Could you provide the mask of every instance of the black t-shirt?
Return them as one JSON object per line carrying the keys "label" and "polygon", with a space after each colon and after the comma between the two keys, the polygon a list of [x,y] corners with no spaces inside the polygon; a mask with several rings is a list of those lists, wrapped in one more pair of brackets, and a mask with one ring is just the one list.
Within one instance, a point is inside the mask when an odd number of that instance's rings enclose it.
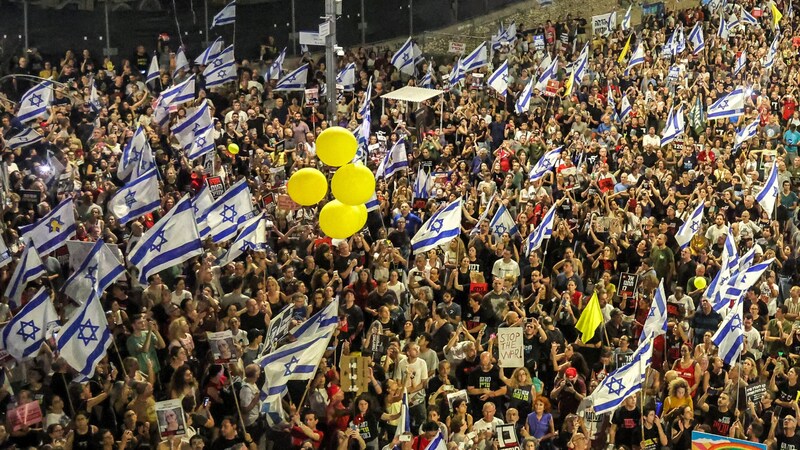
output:
{"label": "black t-shirt", "polygon": [[646,425],[643,428],[643,433],[644,437],[643,441],[644,445],[640,448],[643,450],[657,450],[660,446],[660,442],[658,429],[655,423],[649,430]]}
{"label": "black t-shirt", "polygon": [[[503,385],[499,375],[499,368],[493,365],[489,371],[485,371],[478,367],[469,374],[467,386],[479,389],[488,389],[492,391],[496,391]],[[494,402],[499,411],[502,405],[503,399],[499,397],[490,398],[485,401],[480,399],[481,395],[471,396],[470,401],[473,411],[477,412],[482,411],[483,405],[487,402]]]}
{"label": "black t-shirt", "polygon": [[220,437],[211,444],[210,450],[237,450],[241,448],[242,444],[244,444],[244,440],[237,436],[233,439],[225,439],[224,437]]}
{"label": "black t-shirt", "polygon": [[706,415],[706,424],[710,426],[712,433],[722,436],[728,436],[731,426],[735,420],[733,412],[730,408],[727,412],[721,412],[717,407],[709,405],[709,410]]}
{"label": "black t-shirt", "polygon": [[796,450],[800,449],[800,436],[796,432],[793,436],[789,437],[781,434],[776,437],[776,450]]}
{"label": "black t-shirt", "polygon": [[[778,399],[785,402],[792,402],[798,400],[798,393],[800,390],[800,383],[796,384],[793,386],[789,385],[788,380],[784,380],[777,383],[778,391]],[[783,408],[781,415],[781,419],[782,419],[793,412],[790,408]]]}
{"label": "black t-shirt", "polygon": [[629,411],[625,406],[615,411],[612,418],[612,424],[617,426],[614,445],[625,445],[630,447],[637,445],[641,442],[641,429],[640,427],[641,413],[637,407]]}

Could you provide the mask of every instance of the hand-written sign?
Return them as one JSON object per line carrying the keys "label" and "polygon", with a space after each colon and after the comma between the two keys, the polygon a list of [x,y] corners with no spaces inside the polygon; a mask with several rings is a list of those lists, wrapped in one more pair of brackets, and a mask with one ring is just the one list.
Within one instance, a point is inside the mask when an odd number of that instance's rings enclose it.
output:
{"label": "hand-written sign", "polygon": [[506,328],[499,328],[497,332],[499,359],[503,367],[515,368],[524,366],[523,332],[521,327],[510,327]]}

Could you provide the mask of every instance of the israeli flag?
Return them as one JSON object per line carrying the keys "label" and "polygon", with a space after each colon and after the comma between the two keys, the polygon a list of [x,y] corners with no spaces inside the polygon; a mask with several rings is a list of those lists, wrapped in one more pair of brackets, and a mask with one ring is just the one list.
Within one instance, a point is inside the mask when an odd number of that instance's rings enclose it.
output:
{"label": "israeli flag", "polygon": [[563,147],[561,146],[547,152],[538,160],[529,173],[529,181],[534,182],[539,180],[556,167],[556,164],[560,161]]}
{"label": "israeli flag", "polygon": [[573,87],[582,81],[585,74],[588,61],[589,52],[588,41],[583,48],[580,54],[578,59],[574,63],[572,72],[570,76],[571,83],[569,85],[569,91],[565,94],[570,94]]}
{"label": "israeli flag", "polygon": [[548,82],[552,80],[556,80],[558,69],[558,59],[556,56],[549,64],[539,77],[535,86],[535,88],[541,92],[545,92]]}
{"label": "israeli flag", "polygon": [[697,22],[690,32],[688,38],[692,46],[692,54],[697,55],[704,50],[705,46],[703,31],[702,26],[702,22]]}
{"label": "israeli flag", "polygon": [[371,105],[372,83],[372,78],[370,78],[368,84],[366,91],[365,89],[363,100],[358,113],[363,117],[369,114]]}
{"label": "israeli flag", "polygon": [[538,226],[528,237],[525,244],[526,255],[530,255],[534,251],[541,247],[543,241],[551,237],[553,229],[556,210],[556,204],[553,204],[547,212]]}
{"label": "israeli flag", "polygon": [[631,24],[632,14],[632,3],[627,10],[622,21],[621,25],[622,31],[626,31],[632,28]]}
{"label": "israeli flag", "polygon": [[776,35],[766,55],[762,58],[761,62],[764,69],[771,69],[773,66],[776,60],[779,44],[780,33]]}
{"label": "israeli flag", "polygon": [[52,101],[53,91],[52,87],[52,82],[48,80],[41,83],[28,90],[21,98],[18,104],[19,108],[17,114],[17,119],[23,123],[39,118],[49,118],[48,108]]}
{"label": "israeli flag", "polygon": [[611,110],[611,121],[616,123],[621,121],[617,110],[616,102],[614,98],[613,93],[609,89],[608,96],[608,105]]}
{"label": "israeli flag", "polygon": [[263,390],[267,395],[267,399],[284,394],[287,390],[287,382],[293,380],[309,380],[315,376],[320,361],[324,355],[331,337],[331,333],[316,333],[303,339],[299,339],[282,347],[255,361],[264,369],[265,381]]}
{"label": "israeli flag", "polygon": [[405,138],[400,138],[386,154],[386,155],[377,168],[375,177],[378,178],[383,177],[387,179],[401,170],[409,166],[407,156],[405,142]]}
{"label": "israeli flag", "polygon": [[138,178],[151,168],[155,167],[155,163],[145,130],[140,124],[139,126],[131,139],[125,146],[117,169],[117,177],[122,180],[127,180],[129,177]]}
{"label": "israeli flag", "polygon": [[519,233],[515,221],[505,206],[501,204],[489,224],[491,232],[496,236],[500,237],[507,232],[512,237]]}
{"label": "israeli flag", "polygon": [[216,58],[222,52],[223,41],[221,37],[219,37],[214,40],[209,47],[204,50],[194,61],[196,65],[204,66],[207,65]]}
{"label": "israeli flag", "polygon": [[206,212],[210,209],[214,202],[214,199],[207,184],[204,184],[202,188],[192,199],[192,205],[194,213],[194,217],[196,218],[197,229],[199,230],[201,239],[205,239],[207,232],[205,235],[201,232],[204,230],[210,231],[207,226],[205,220]]}
{"label": "israeli flag", "polygon": [[266,249],[266,218],[263,213],[253,217],[242,224],[242,228],[234,241],[233,241],[225,255],[221,259],[219,265],[223,266],[233,261],[248,250],[259,251]]}
{"label": "israeli flag", "polygon": [[58,324],[59,317],[51,300],[48,289],[41,288],[33,297],[8,323],[2,330],[2,347],[19,362],[37,356],[47,336],[47,331]]}
{"label": "israeli flag", "polygon": [[627,95],[623,95],[621,102],[620,119],[623,123],[630,114],[632,110],[632,107]]}
{"label": "israeli flag", "polygon": [[6,146],[12,149],[19,149],[27,147],[43,141],[44,137],[33,129],[29,127],[24,127],[21,131],[12,137],[5,140]]}
{"label": "israeli flag", "polygon": [[38,253],[29,240],[26,246],[18,261],[14,271],[5,290],[4,295],[8,300],[9,308],[14,309],[19,306],[21,296],[28,282],[32,281],[46,274],[46,269]]}
{"label": "israeli flag", "polygon": [[656,290],[651,307],[640,336],[640,344],[644,342],[647,336],[655,337],[666,334],[667,330],[667,319],[668,317],[666,303],[666,297],[663,284],[665,280],[661,279],[658,287]]}
{"label": "israeli flag", "polygon": [[411,240],[412,248],[414,254],[422,253],[439,246],[445,245],[460,235],[462,212],[462,201],[460,197],[432,215]]}
{"label": "israeli flag", "polygon": [[515,102],[515,113],[520,114],[526,113],[529,109],[534,85],[534,79],[535,78],[531,77],[528,83],[522,91],[520,92],[519,96]]}
{"label": "israeli flag", "polygon": [[676,28],[672,35],[668,38],[663,47],[660,57],[663,58],[669,58],[676,55],[675,49],[676,43],[675,43],[677,28]]}
{"label": "israeli flag", "polygon": [[506,29],[501,21],[499,27],[498,32],[491,37],[491,42],[493,50],[499,50],[503,44],[512,44],[517,40],[516,33],[516,25],[514,21]]}
{"label": "israeli flag", "polygon": [[182,149],[186,150],[191,147],[195,140],[195,133],[202,129],[214,125],[207,102],[204,101],[200,106],[186,109],[186,118],[181,122],[175,125],[171,131],[178,141]]}
{"label": "israeli flag", "polygon": [[721,257],[721,266],[717,273],[708,285],[704,294],[710,301],[714,310],[718,312],[729,305],[721,301],[721,293],[738,266],[738,252],[730,228],[728,230]]}
{"label": "israeli flag", "polygon": [[739,296],[734,305],[733,309],[725,318],[716,331],[711,340],[717,346],[719,355],[726,364],[732,365],[740,354],[743,343],[743,320],[744,316],[743,307],[743,296]]}
{"label": "israeli flag", "polygon": [[735,28],[742,24],[741,23],[739,19],[735,14],[731,14],[728,19],[727,26],[727,31],[729,32],[735,30]]}
{"label": "israeli flag", "polygon": [[759,23],[756,18],[743,7],[744,6],[739,5],[740,9],[741,17],[742,15],[741,21],[746,24],[755,26],[759,26]]}
{"label": "israeli flag", "polygon": [[211,27],[213,28],[219,26],[231,24],[235,24],[236,16],[236,0],[233,0],[225,6],[221,11],[214,16]]}
{"label": "israeli flag", "polygon": [[686,248],[689,244],[694,236],[702,229],[702,221],[704,213],[704,203],[702,200],[685,223],[683,223],[677,232],[675,238],[681,249]]}
{"label": "israeli flag", "polygon": [[464,79],[466,74],[463,67],[461,58],[458,58],[452,68],[448,78],[448,82],[451,89],[457,86],[458,83]]}
{"label": "israeli flag", "polygon": [[434,439],[429,442],[425,449],[426,450],[447,450],[447,442],[444,437],[440,431]]}
{"label": "israeli flag", "polygon": [[337,75],[337,83],[342,85],[344,91],[353,91],[355,86],[356,78],[356,67],[355,63],[349,63]]}
{"label": "israeli flag", "polygon": [[724,17],[720,17],[720,22],[717,33],[717,37],[718,37],[724,40],[727,40],[729,36],[729,27],[727,22]]}
{"label": "israeli flag", "polygon": [[130,182],[116,192],[114,197],[109,202],[108,209],[117,217],[120,224],[123,225],[143,215],[153,211],[159,208],[161,204],[161,197],[158,185],[158,177],[155,167],[146,172],[140,177]]}
{"label": "israeli flag", "polygon": [[209,229],[208,233],[203,234],[209,234],[215,243],[224,242],[234,237],[238,229],[253,216],[253,207],[251,193],[246,179],[242,179],[233,185],[221,196],[217,199],[205,214],[206,225]]}
{"label": "israeli flag", "polygon": [[683,110],[683,105],[672,109],[668,115],[667,124],[662,133],[660,146],[662,147],[672,142],[683,135],[685,131],[685,126]]}
{"label": "israeli flag", "polygon": [[275,90],[304,90],[306,85],[309,69],[309,64],[307,63],[302,66],[289,73],[277,82]]}
{"label": "israeli flag", "polygon": [[728,118],[735,118],[742,115],[744,113],[745,105],[745,93],[743,87],[737,87],[735,90],[714,102],[708,109],[707,116],[708,120]]}
{"label": "israeli flag", "polygon": [[147,73],[146,78],[145,84],[148,85],[152,82],[158,80],[160,76],[160,69],[158,59],[158,57],[154,55],[151,60],[151,62]]}
{"label": "israeli flag", "polygon": [[378,210],[380,206],[380,202],[377,198],[377,196],[374,192],[372,196],[365,204],[365,206],[368,212],[374,211]]}
{"label": "israeli flag", "polygon": [[67,280],[62,289],[63,293],[75,300],[80,304],[95,294],[99,296],[114,282],[124,275],[124,269],[115,253],[100,239],[94,245],[80,266]]}
{"label": "israeli flag", "polygon": [[175,60],[175,69],[173,73],[173,78],[176,78],[179,74],[181,70],[187,70],[190,68],[190,64],[185,54],[183,47],[181,46],[178,51]]}
{"label": "israeli flag", "polygon": [[202,254],[202,248],[191,202],[187,194],[173,208],[142,236],[129,258],[129,262],[139,269],[139,281],[145,285],[150,276],[168,268],[176,266],[195,256]]}
{"label": "israeli flag", "polygon": [[214,129],[213,124],[205,127],[194,132],[194,138],[186,154],[186,158],[190,161],[194,160],[215,150],[215,143],[213,139]]}
{"label": "israeli flag", "polygon": [[95,83],[91,81],[91,87],[89,101],[88,103],[91,111],[97,113],[102,109],[102,103]]}
{"label": "israeli flag", "polygon": [[434,84],[433,73],[430,67],[429,67],[427,72],[426,72],[422,78],[419,83],[421,87],[428,88],[433,88]]}
{"label": "israeli flag", "polygon": [[229,82],[234,81],[238,78],[236,65],[234,57],[234,48],[231,44],[216,58],[206,67],[203,73],[205,80],[205,87],[210,88],[217,87]]}
{"label": "israeli flag", "polygon": [[679,26],[674,32],[673,34],[676,34],[674,42],[674,48],[673,46],[674,55],[677,56],[681,53],[686,50],[686,39],[684,33],[683,27]]}
{"label": "israeli flag", "polygon": [[[730,277],[725,284],[720,286],[719,297],[715,302],[715,310],[722,312],[729,305],[735,305],[735,301],[744,296],[749,288],[753,286],[770,266],[774,260],[774,258],[765,261],[751,266],[755,253],[755,246],[752,250],[739,259],[739,267],[733,269]],[[743,266],[742,266],[745,261],[750,261]]]}
{"label": "israeli flag", "polygon": [[287,47],[284,47],[280,54],[276,57],[272,64],[268,68],[265,75],[265,80],[279,80],[280,76],[283,69],[283,64],[285,60]]}
{"label": "israeli flag", "polygon": [[68,198],[55,207],[54,209],[34,224],[20,227],[23,236],[31,239],[36,249],[39,253],[45,255],[56,250],[66,244],[67,239],[74,237],[76,229],[73,198]]}
{"label": "israeli flag", "polygon": [[503,95],[506,95],[508,84],[508,60],[506,60],[490,75],[488,79],[487,84],[497,92]]}
{"label": "israeli flag", "polygon": [[101,292],[93,291],[92,295],[86,300],[84,304],[74,311],[73,315],[62,328],[57,340],[57,347],[61,356],[70,366],[81,374],[84,379],[92,378],[97,364],[105,355],[113,340],[100,299]]}
{"label": "israeli flag", "polygon": [[487,220],[489,212],[492,208],[497,195],[496,190],[489,199],[486,204],[486,205],[478,218],[476,223],[474,227],[470,231],[470,236],[478,235],[480,232],[480,224]]}
{"label": "israeli flag", "polygon": [[462,60],[462,65],[464,72],[475,70],[488,65],[489,62],[488,57],[488,52],[485,40],[474,50]]}
{"label": "israeli flag", "polygon": [[186,80],[163,91],[160,96],[162,107],[177,106],[195,99],[195,77],[191,77]]}
{"label": "israeli flag", "polygon": [[611,34],[616,31],[617,25],[617,11],[613,11],[608,14],[606,29],[603,35],[607,36]]}
{"label": "israeli flag", "polygon": [[738,130],[735,137],[735,141],[734,150],[740,148],[743,143],[757,136],[759,129],[758,129],[760,122],[760,114],[756,119],[747,125]]}
{"label": "israeli flag", "polygon": [[645,62],[643,43],[640,41],[637,46],[633,53],[625,70],[625,75],[629,74],[631,69],[637,65],[642,64]]}
{"label": "israeli flag", "polygon": [[646,369],[652,363],[652,339],[647,339],[645,343],[641,344],[633,355],[631,361],[627,364],[607,375],[588,397],[591,403],[595,414],[600,414],[613,412],[620,407],[625,399],[641,390],[646,377]]}
{"label": "israeli flag", "polygon": [[339,321],[338,317],[339,305],[339,299],[335,297],[333,301],[289,333],[296,339],[301,339],[328,334],[332,332],[338,325]]}
{"label": "israeli flag", "polygon": [[413,433],[411,426],[409,410],[407,389],[405,387],[401,398],[400,415],[395,433],[395,437],[398,437],[404,434]]}
{"label": "israeli flag", "polygon": [[756,199],[759,204],[770,218],[772,216],[775,204],[778,197],[779,190],[778,181],[778,174],[776,162],[774,160],[768,177],[765,184],[756,197]]}
{"label": "israeli flag", "polygon": [[433,177],[425,171],[421,165],[418,169],[417,176],[414,182],[413,193],[415,198],[426,199],[430,197],[430,193],[432,189],[433,185]]}
{"label": "israeli flag", "polygon": [[405,42],[392,57],[391,64],[401,72],[409,75],[413,75],[415,71],[415,59],[412,41],[410,37]]}
{"label": "israeli flag", "polygon": [[735,64],[733,76],[737,76],[741,70],[745,67],[746,63],[746,59],[747,59],[745,50],[741,50],[739,57],[736,59]]}

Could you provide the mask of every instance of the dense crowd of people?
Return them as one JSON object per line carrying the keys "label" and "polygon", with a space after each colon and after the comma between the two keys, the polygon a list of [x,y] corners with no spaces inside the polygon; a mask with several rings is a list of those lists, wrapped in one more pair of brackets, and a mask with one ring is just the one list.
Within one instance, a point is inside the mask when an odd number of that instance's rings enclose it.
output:
{"label": "dense crowd of people", "polygon": [[[483,85],[491,67],[481,68],[455,87],[447,84],[454,58],[427,58],[410,78],[391,65],[391,52],[352,48],[336,64],[357,64],[355,91],[338,93],[334,120],[324,117],[325,105],[307,104],[302,91],[278,91],[265,72],[280,52],[272,37],[265,41],[258,58],[240,61],[238,81],[207,91],[198,75],[198,99],[171,112],[170,126],[159,127],[151,103],[166,86],[203,72],[201,66],[173,73],[175,61],[159,44],[162,75],[156,83],[144,84],[151,53],[142,45],[130,59],[95,61],[89,51],[51,59],[32,51],[18,59],[6,86],[2,126],[6,139],[20,128],[11,104],[37,82],[27,74],[59,81],[48,118],[32,124],[45,141],[22,149],[3,149],[3,239],[15,261],[0,268],[0,284],[7,285],[24,245],[19,227],[35,222],[66,196],[75,197],[76,241],[113,243],[126,258],[142,236],[186,193],[196,194],[210,176],[229,186],[246,177],[256,205],[270,216],[267,251],[248,251],[228,265],[217,264],[227,245],[204,241],[204,254],[152,277],[145,286],[127,276],[106,290],[102,300],[114,341],[91,379],[78,381],[50,340],[34,359],[3,362],[2,412],[37,401],[44,416],[39,423],[21,426],[9,417],[0,429],[0,448],[99,449],[254,449],[422,450],[441,433],[448,449],[497,449],[497,426],[512,423],[523,449],[690,449],[693,430],[765,443],[781,450],[800,448],[797,423],[800,412],[800,295],[798,194],[800,190],[797,24],[787,1],[776,2],[785,17],[774,28],[766,2],[729,1],[721,13],[705,6],[644,17],[631,42],[645,44],[646,61],[629,72],[618,58],[631,32],[619,28],[605,36],[593,35],[582,17],[520,30],[514,43],[492,51],[493,66],[509,61],[509,90],[504,97]],[[364,229],[344,241],[327,238],[317,225],[318,207],[300,207],[284,200],[286,179],[302,167],[325,168],[315,155],[315,137],[328,126],[360,127],[359,106],[372,85],[368,166],[375,170],[387,151],[402,138],[410,165],[403,173],[376,182],[379,204]],[[338,299],[340,324],[313,380],[291,382],[280,419],[262,414],[260,356],[278,343],[265,341],[272,317],[291,307],[292,325],[300,324]],[[755,248],[755,261],[775,260],[745,296],[744,346],[737,364],[725,365],[711,339],[723,319],[712,307],[705,288],[719,271],[725,239],[730,233],[741,255]],[[628,397],[613,414],[595,414],[583,399],[636,349],[656,288],[662,279],[668,299],[668,331],[654,340],[653,360],[641,393]],[[145,128],[159,174],[163,208],[121,226],[106,204],[124,183],[116,176],[122,150],[139,125]],[[216,127],[213,166],[187,160],[169,129],[186,118],[185,106],[209,104]],[[464,200],[461,235],[441,248],[414,255],[410,240],[438,207],[460,196]],[[77,304],[58,290],[72,270],[65,247],[43,257],[48,274],[27,287],[23,303],[41,286],[50,289],[63,323]],[[529,112],[514,114],[514,101],[532,77],[539,78],[544,58],[560,58],[558,92],[533,92]],[[744,117],[706,122],[701,109],[740,85],[749,89]],[[380,97],[385,93],[415,82],[430,71],[444,95],[414,106]],[[676,57],[662,58],[662,48],[677,26],[688,29],[702,22],[707,48],[695,56],[689,47]],[[508,327],[523,328],[524,367],[501,367],[497,330]],[[670,145],[660,146],[668,112],[680,103],[690,112],[686,134]],[[370,362],[359,393],[343,387],[341,358],[360,355]],[[755,198],[776,159],[780,190],[774,216],[765,213]],[[527,256],[525,241],[554,203],[558,209],[551,239]],[[592,295],[597,295],[604,320],[586,343],[575,326]],[[591,47],[586,76],[564,97],[565,66],[576,59],[586,40]],[[681,250],[674,235],[700,201],[705,204],[703,229]],[[233,334],[233,362],[216,365],[207,333],[228,330]],[[531,183],[527,173],[546,150],[565,148],[553,172]],[[752,12],[759,24],[731,28],[727,39],[716,36],[721,17],[740,16],[740,7]],[[518,231],[494,234],[488,223],[501,204],[511,213]],[[760,116],[758,135],[734,150],[735,130]],[[326,61],[303,57],[313,68],[307,87],[322,88]],[[429,198],[419,198],[413,185],[421,172],[434,178]],[[762,68],[762,56],[779,33],[779,57],[771,69]],[[178,400],[184,418],[166,411],[162,428],[156,402]],[[406,394],[412,434],[396,433]],[[633,111],[621,122],[616,108],[626,94]],[[96,113],[87,102],[94,84],[102,106]],[[740,51],[748,55],[744,70],[732,75]],[[16,312],[3,303],[0,320],[8,321]],[[53,176],[54,157],[64,170]]]}

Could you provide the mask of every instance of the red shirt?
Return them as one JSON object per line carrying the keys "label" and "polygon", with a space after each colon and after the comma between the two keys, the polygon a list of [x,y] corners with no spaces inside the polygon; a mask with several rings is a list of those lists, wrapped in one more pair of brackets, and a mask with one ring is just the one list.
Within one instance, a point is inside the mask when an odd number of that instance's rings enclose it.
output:
{"label": "red shirt", "polygon": [[297,448],[301,447],[303,443],[307,440],[311,441],[312,445],[315,449],[319,449],[324,436],[323,432],[316,429],[311,430],[319,435],[319,439],[315,440],[310,438],[303,432],[301,428],[295,425],[290,430],[292,447]]}

